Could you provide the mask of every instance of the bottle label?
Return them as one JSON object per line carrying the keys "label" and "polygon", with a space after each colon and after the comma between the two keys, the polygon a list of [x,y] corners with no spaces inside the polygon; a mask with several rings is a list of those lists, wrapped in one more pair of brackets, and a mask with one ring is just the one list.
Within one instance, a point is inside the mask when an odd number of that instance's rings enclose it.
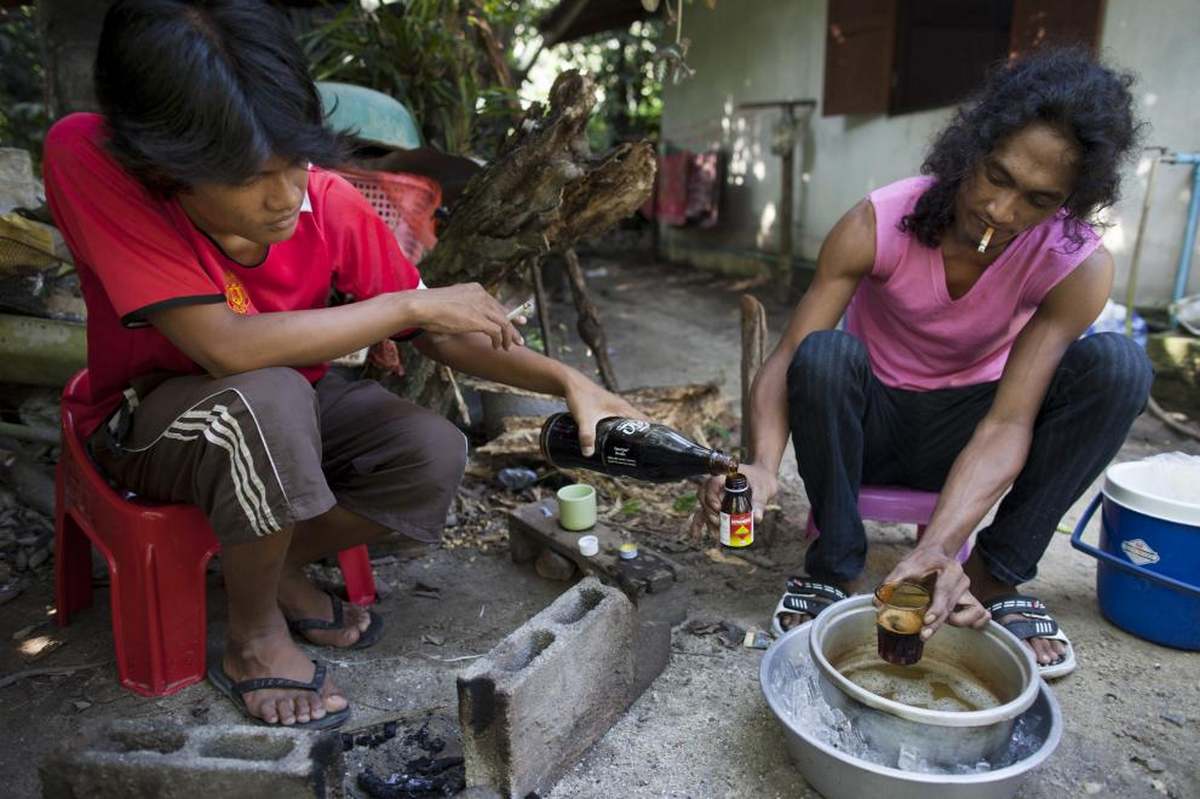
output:
{"label": "bottle label", "polygon": [[749,512],[731,514],[720,512],[720,541],[722,545],[735,548],[749,547],[754,541],[754,524],[753,511]]}

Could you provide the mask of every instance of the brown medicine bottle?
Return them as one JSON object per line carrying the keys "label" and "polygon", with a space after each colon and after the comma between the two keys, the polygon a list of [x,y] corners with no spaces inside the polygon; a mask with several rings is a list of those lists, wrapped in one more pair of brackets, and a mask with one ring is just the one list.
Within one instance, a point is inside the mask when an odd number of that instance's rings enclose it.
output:
{"label": "brown medicine bottle", "polygon": [[726,475],[724,494],[720,510],[720,541],[723,546],[738,549],[749,547],[754,541],[754,517],[752,501],[752,490],[746,477],[738,472]]}

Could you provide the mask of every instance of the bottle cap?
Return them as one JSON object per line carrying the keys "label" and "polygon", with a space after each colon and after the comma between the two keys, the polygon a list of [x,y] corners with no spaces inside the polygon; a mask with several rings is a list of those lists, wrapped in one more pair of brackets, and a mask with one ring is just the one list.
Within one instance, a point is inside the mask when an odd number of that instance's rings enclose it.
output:
{"label": "bottle cap", "polygon": [[638,557],[638,548],[635,542],[625,542],[620,545],[619,550],[619,557],[622,559],[634,559]]}
{"label": "bottle cap", "polygon": [[592,557],[599,553],[599,544],[597,536],[593,535],[583,535],[578,540],[578,546],[580,553],[586,557]]}

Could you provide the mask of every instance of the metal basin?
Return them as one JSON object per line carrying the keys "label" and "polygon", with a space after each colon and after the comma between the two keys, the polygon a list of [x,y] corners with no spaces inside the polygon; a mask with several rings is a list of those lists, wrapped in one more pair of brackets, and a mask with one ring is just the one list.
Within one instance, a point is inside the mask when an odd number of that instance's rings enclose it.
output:
{"label": "metal basin", "polygon": [[989,689],[1002,704],[985,710],[959,712],[918,708],[874,694],[846,678],[836,667],[852,654],[867,655],[875,663],[876,615],[871,596],[855,596],[832,605],[813,621],[809,642],[810,654],[818,672],[820,687],[830,705],[843,711],[872,748],[898,760],[902,745],[911,756],[937,766],[950,767],[990,760],[1000,754],[1010,739],[1014,720],[1032,705],[1037,697],[1040,680],[1031,651],[993,621],[982,631],[945,626],[925,644],[923,661],[935,661],[966,672]]}
{"label": "metal basin", "polygon": [[[1020,726],[1033,741],[1024,757],[1002,768],[975,774],[931,774],[911,772],[876,764],[853,756],[823,741],[810,730],[796,724],[786,711],[786,706],[778,688],[782,677],[789,674],[790,664],[808,658],[810,622],[791,630],[768,651],[761,662],[760,683],[767,702],[783,729],[790,755],[809,784],[827,799],[862,799],[866,797],[885,797],[889,799],[1011,799],[1032,770],[1043,763],[1056,749],[1062,736],[1063,724],[1060,708],[1052,692],[1040,679],[1035,682],[1035,701],[1018,719]],[[997,762],[1012,760],[1011,753],[1002,753]]]}

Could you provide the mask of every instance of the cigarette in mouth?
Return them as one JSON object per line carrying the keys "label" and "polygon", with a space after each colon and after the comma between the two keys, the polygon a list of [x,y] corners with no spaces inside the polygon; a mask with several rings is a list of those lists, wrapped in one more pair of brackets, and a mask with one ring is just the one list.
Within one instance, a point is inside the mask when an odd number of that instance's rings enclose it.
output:
{"label": "cigarette in mouth", "polygon": [[994,231],[993,227],[988,226],[982,236],[978,245],[977,250],[980,253],[984,253],[986,250]]}
{"label": "cigarette in mouth", "polygon": [[521,304],[508,312],[507,319],[511,321],[519,316],[528,318],[535,308],[535,298],[531,296]]}

